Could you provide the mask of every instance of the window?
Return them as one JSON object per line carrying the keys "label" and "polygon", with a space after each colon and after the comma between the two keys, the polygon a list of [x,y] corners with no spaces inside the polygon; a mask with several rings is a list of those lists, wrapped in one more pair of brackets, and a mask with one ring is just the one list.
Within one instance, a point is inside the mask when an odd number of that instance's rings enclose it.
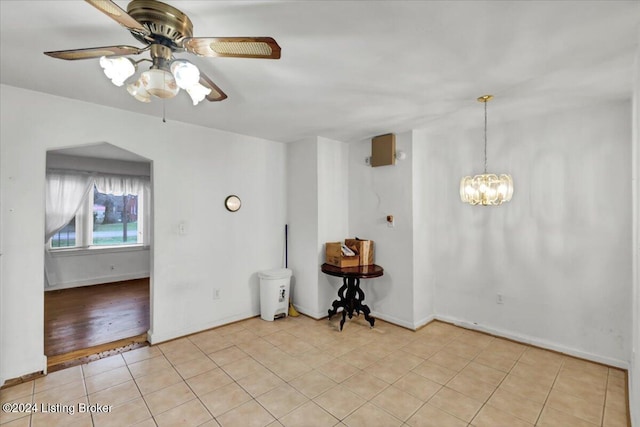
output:
{"label": "window", "polygon": [[74,217],[69,223],[54,235],[51,239],[51,248],[76,247],[76,217]]}
{"label": "window", "polygon": [[59,249],[134,245],[143,244],[143,220],[143,195],[117,195],[100,192],[94,184],[85,201],[73,219],[51,238],[50,245],[51,249]]}

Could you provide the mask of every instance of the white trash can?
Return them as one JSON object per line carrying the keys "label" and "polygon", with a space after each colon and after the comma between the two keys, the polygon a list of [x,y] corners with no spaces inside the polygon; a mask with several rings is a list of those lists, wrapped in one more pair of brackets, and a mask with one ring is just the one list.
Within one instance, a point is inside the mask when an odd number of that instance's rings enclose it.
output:
{"label": "white trash can", "polygon": [[267,321],[274,321],[275,317],[279,315],[287,316],[289,303],[290,279],[292,275],[292,270],[286,268],[282,269],[278,269],[262,271],[258,273],[260,280],[260,296],[261,318]]}

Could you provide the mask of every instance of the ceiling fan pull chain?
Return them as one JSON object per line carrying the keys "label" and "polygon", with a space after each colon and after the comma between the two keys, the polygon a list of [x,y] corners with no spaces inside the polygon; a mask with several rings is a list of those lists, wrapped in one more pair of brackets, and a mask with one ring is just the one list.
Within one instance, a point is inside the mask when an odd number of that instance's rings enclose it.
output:
{"label": "ceiling fan pull chain", "polygon": [[166,123],[166,99],[163,98],[162,102],[163,104],[163,117],[162,119],[163,123]]}

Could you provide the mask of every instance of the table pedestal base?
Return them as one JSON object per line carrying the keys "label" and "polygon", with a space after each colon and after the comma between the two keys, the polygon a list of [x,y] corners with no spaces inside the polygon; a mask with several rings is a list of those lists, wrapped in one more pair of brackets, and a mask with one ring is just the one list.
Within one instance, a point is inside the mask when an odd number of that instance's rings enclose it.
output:
{"label": "table pedestal base", "polygon": [[352,319],[354,311],[359,315],[362,311],[364,314],[365,320],[370,323],[370,327],[374,327],[375,318],[370,316],[370,310],[368,306],[361,303],[364,299],[364,293],[360,287],[360,279],[356,277],[343,277],[343,285],[338,291],[339,299],[332,302],[332,309],[327,310],[329,319],[338,312],[338,308],[342,307],[342,318],[340,322],[340,331],[342,331],[347,315]]}

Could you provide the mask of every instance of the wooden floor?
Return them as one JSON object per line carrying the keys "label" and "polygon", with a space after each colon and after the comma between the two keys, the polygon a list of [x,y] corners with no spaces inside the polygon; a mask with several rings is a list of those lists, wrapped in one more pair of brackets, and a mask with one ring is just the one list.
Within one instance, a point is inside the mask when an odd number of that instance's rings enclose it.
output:
{"label": "wooden floor", "polygon": [[49,357],[68,354],[87,355],[95,351],[89,349],[109,350],[105,344],[114,343],[119,346],[124,346],[128,341],[139,341],[149,328],[150,303],[149,296],[149,278],[45,292],[44,312],[45,326],[45,355]]}

